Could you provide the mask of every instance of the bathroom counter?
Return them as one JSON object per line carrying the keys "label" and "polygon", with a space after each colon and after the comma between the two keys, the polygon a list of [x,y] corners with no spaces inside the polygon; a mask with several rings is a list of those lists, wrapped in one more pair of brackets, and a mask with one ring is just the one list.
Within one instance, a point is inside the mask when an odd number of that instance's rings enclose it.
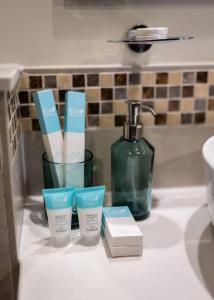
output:
{"label": "bathroom counter", "polygon": [[152,300],[162,299],[166,300],[195,299],[206,300],[214,298],[214,239],[213,230],[207,208],[206,201],[206,191],[204,187],[196,188],[168,189],[154,190],[154,205],[151,216],[146,220],[138,223],[143,233],[143,257],[110,258],[105,242],[102,238],[98,246],[86,247],[81,244],[79,237],[79,230],[72,231],[72,241],[70,245],[62,249],[50,247],[49,232],[42,215],[42,197],[34,197],[30,198],[24,214],[24,221],[22,233],[20,255],[20,275],[18,300],[71,300],[99,299],[106,300],[114,299],[133,300],[140,299]]}

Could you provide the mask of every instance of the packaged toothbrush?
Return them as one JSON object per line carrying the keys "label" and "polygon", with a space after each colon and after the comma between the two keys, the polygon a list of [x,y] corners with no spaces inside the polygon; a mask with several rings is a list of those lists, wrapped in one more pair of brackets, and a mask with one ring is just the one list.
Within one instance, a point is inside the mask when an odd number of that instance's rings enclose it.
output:
{"label": "packaged toothbrush", "polygon": [[65,172],[65,185],[68,187],[84,187],[84,170],[85,148],[85,93],[79,92],[68,91],[66,94],[66,100],[65,121],[64,144],[64,162],[66,163]]}
{"label": "packaged toothbrush", "polygon": [[[33,93],[33,97],[36,107],[39,121],[41,129],[46,152],[47,153],[47,157],[50,162],[50,166],[53,182],[55,187],[61,187],[63,184],[63,165],[58,165],[55,163],[63,163],[63,137],[59,119],[57,112],[54,98],[52,90],[46,90]],[[54,162],[54,164],[51,163]]]}

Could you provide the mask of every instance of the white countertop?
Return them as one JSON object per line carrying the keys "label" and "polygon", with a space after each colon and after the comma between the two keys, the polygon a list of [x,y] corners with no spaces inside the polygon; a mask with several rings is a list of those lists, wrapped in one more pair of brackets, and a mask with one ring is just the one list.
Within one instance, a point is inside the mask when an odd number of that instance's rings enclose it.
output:
{"label": "white countertop", "polygon": [[144,240],[142,257],[110,258],[105,249],[103,239],[97,246],[91,247],[82,246],[79,240],[79,230],[72,231],[72,243],[64,249],[51,248],[49,242],[49,230],[44,225],[41,212],[41,198],[37,197],[31,198],[25,211],[20,253],[20,271],[19,294],[18,300],[78,300],[95,299],[109,300],[113,299],[134,300],[142,299],[149,300],[157,299],[172,300],[183,300],[198,299],[202,300],[214,299],[214,239],[213,230],[207,208],[206,201],[206,192],[204,187],[196,188],[170,189],[154,190],[155,206],[150,217],[146,220],[138,223],[143,233]]}

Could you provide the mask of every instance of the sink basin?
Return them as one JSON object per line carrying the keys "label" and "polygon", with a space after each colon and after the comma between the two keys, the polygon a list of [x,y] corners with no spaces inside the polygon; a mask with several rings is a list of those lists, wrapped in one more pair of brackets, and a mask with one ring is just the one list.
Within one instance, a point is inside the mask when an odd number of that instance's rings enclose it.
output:
{"label": "sink basin", "polygon": [[208,207],[212,220],[213,226],[214,224],[214,136],[210,138],[204,143],[202,150],[202,153],[204,161],[206,175],[207,183],[207,195]]}

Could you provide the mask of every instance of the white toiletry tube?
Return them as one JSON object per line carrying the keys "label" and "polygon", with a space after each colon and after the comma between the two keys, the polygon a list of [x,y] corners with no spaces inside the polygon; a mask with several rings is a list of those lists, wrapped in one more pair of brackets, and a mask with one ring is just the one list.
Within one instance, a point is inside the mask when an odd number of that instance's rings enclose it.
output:
{"label": "white toiletry tube", "polygon": [[66,164],[65,180],[65,184],[68,188],[70,186],[79,187],[84,187],[84,170],[85,148],[85,93],[79,92],[68,91],[66,94],[65,124],[64,141],[64,161]]}
{"label": "white toiletry tube", "polygon": [[[35,103],[38,116],[39,122],[41,129],[47,157],[50,162],[56,163],[63,163],[63,137],[59,119],[57,112],[54,98],[52,90],[46,90],[33,93],[33,98]],[[50,167],[54,185],[55,187],[59,187],[63,186],[63,171],[62,169],[63,165],[52,164],[50,163]]]}
{"label": "white toiletry tube", "polygon": [[105,191],[105,186],[99,186],[95,187],[92,187],[79,189],[75,189],[74,194],[74,201],[76,202],[78,214],[79,223],[81,235],[83,242],[88,245],[93,245],[98,243],[100,236],[102,216],[102,211],[104,199]]}
{"label": "white toiletry tube", "polygon": [[48,217],[48,221],[50,232],[52,243],[55,247],[63,247],[68,244],[70,240],[70,236],[72,217],[73,193],[74,189],[70,188],[56,188],[52,189],[44,189],[42,190]]}

